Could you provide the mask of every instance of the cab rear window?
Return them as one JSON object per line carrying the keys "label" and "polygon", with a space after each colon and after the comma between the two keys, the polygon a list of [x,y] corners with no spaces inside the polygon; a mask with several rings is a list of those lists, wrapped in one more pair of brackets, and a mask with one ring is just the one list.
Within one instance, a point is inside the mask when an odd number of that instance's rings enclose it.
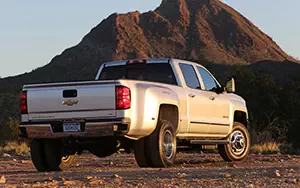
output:
{"label": "cab rear window", "polygon": [[143,81],[147,81],[156,82],[174,85],[177,85],[177,82],[170,64],[166,63],[150,63],[148,64],[133,64],[117,66],[105,67],[102,71],[100,75],[99,80],[109,80],[126,79]]}

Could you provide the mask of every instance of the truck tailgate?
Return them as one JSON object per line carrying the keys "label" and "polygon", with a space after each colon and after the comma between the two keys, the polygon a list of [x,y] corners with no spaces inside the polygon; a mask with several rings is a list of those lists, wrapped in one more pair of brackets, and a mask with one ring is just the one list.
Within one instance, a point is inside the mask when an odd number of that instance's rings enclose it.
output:
{"label": "truck tailgate", "polygon": [[95,118],[112,117],[116,115],[115,104],[115,81],[94,81],[92,82],[82,82],[50,84],[32,85],[25,86],[25,89],[27,89],[27,102],[28,108],[29,120],[48,119],[57,119],[80,118]]}

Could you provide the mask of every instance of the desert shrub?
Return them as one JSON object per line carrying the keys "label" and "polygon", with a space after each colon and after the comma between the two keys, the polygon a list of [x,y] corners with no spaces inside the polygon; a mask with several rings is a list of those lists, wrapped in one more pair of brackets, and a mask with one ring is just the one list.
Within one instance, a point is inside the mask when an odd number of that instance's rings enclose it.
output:
{"label": "desert shrub", "polygon": [[279,153],[280,151],[280,144],[276,142],[265,142],[267,143],[257,144],[253,145],[253,146],[251,150],[253,153],[260,154],[272,154]]}
{"label": "desert shrub", "polygon": [[[5,139],[6,140],[14,138],[15,138],[16,130],[14,125],[18,123],[16,120],[20,119],[18,105],[19,107],[19,94],[15,91],[3,91],[0,87],[0,144],[3,144]],[[14,131],[14,133],[11,132]]]}
{"label": "desert shrub", "polygon": [[[20,121],[11,117],[8,117],[8,119],[0,128],[0,144],[3,144],[5,140],[8,140],[17,139],[19,135],[19,125]],[[2,143],[1,141],[2,139]]]}
{"label": "desert shrub", "polygon": [[0,148],[0,154],[2,150],[2,152],[19,155],[27,155],[30,150],[27,142],[21,141],[9,141]]}
{"label": "desert shrub", "polygon": [[19,136],[20,130],[19,132],[19,127],[20,121],[16,119],[14,119],[11,117],[9,117],[8,122],[8,126],[11,132],[11,136],[12,138],[16,138]]}

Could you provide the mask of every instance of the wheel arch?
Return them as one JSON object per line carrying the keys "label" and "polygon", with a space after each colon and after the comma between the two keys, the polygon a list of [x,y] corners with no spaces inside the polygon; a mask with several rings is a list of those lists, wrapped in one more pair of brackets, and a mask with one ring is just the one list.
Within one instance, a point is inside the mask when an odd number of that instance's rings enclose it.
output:
{"label": "wheel arch", "polygon": [[178,106],[171,104],[161,104],[159,108],[159,111],[158,120],[166,120],[170,122],[176,131],[177,132],[179,125],[179,113]]}
{"label": "wheel arch", "polygon": [[238,122],[243,124],[247,129],[249,125],[248,126],[248,122],[247,113],[243,111],[237,110],[234,112],[234,122]]}

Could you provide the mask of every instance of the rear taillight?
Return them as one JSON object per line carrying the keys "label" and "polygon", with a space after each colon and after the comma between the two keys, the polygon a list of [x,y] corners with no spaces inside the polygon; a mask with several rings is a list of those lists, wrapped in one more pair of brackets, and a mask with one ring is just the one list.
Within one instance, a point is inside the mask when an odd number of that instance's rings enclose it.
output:
{"label": "rear taillight", "polygon": [[27,104],[27,91],[22,91],[20,95],[20,110],[21,114],[26,114],[28,113]]}
{"label": "rear taillight", "polygon": [[116,109],[119,110],[126,109],[130,109],[131,105],[131,100],[130,89],[124,86],[117,86],[116,89]]}

